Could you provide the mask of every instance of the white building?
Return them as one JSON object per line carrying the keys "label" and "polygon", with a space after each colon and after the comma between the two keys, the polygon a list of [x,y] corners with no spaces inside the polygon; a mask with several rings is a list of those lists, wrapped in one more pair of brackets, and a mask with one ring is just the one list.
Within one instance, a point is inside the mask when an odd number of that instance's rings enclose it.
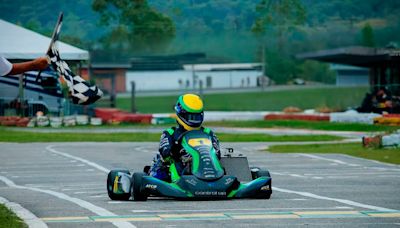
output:
{"label": "white building", "polygon": [[144,71],[128,71],[126,77],[126,87],[128,91],[131,91],[131,81],[135,82],[137,91],[166,90],[193,89],[198,89],[202,84],[202,88],[207,89],[236,88],[257,87],[257,78],[262,75],[261,68],[261,64],[257,63],[236,63],[234,64],[203,64],[183,65],[183,70],[162,70],[154,71],[150,70]]}

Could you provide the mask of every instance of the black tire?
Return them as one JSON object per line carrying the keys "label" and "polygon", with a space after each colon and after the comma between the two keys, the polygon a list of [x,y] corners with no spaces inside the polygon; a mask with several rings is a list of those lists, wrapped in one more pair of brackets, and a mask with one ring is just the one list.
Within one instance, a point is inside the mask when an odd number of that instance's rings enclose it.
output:
{"label": "black tire", "polygon": [[107,180],[107,191],[108,195],[111,200],[118,200],[125,201],[129,200],[129,199],[131,195],[130,193],[120,194],[115,194],[113,191],[113,186],[115,178],[119,172],[126,173],[130,176],[130,172],[127,170],[112,170],[108,173]]}
{"label": "black tire", "polygon": [[255,178],[253,179],[256,179],[260,177],[271,177],[269,171],[265,170],[260,170],[256,172],[255,173]]}
{"label": "black tire", "polygon": [[[253,180],[258,178],[261,177],[268,177],[270,178],[271,176],[269,172],[270,171],[259,169],[257,170],[259,171],[252,172],[252,174]],[[264,193],[257,196],[256,198],[263,199],[270,199],[272,192],[272,191],[267,192],[269,193]],[[270,181],[270,187],[272,187],[272,183]]]}
{"label": "black tire", "polygon": [[148,196],[148,194],[147,194],[141,190],[142,184],[142,177],[147,175],[147,174],[143,172],[138,172],[140,173],[134,173],[132,176],[132,183],[131,187],[132,187],[131,191],[132,195],[134,201],[146,201]]}
{"label": "black tire", "polygon": [[144,166],[143,170],[144,174],[145,172],[148,176],[150,173],[151,166]]}

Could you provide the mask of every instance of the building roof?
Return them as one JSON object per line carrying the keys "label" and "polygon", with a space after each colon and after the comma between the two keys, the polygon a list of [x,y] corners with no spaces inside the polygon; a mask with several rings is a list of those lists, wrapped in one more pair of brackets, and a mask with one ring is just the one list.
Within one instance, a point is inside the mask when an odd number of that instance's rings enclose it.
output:
{"label": "building roof", "polygon": [[[131,68],[131,64],[125,63],[93,63],[90,65],[92,69],[129,69]],[[81,67],[83,68],[88,68],[88,65],[86,64]]]}
{"label": "building roof", "polygon": [[167,55],[163,55],[141,56],[131,58],[132,70],[137,71],[160,70],[183,70],[183,64],[192,63],[197,63],[205,59],[206,55],[203,53],[184,53],[186,54]]}
{"label": "building roof", "polygon": [[320,61],[350,65],[364,67],[370,67],[374,66],[379,65],[385,62],[393,62],[400,63],[400,49],[374,48],[355,46],[350,47],[346,47],[335,49],[324,50],[313,52],[299,54],[295,57],[305,59],[311,59]]}
{"label": "building roof", "polygon": [[217,71],[236,70],[250,70],[261,69],[261,63],[233,63],[229,64],[188,64],[183,66],[184,70],[204,71]]}
{"label": "building roof", "polygon": [[[45,55],[46,52],[50,43],[50,38],[40,34],[19,26],[0,19],[0,29],[1,33],[0,38],[0,54],[6,58],[12,60],[28,60],[36,58]],[[89,55],[88,51],[84,50],[62,42],[58,42],[61,57],[65,60],[85,60],[89,59]]]}
{"label": "building roof", "polygon": [[337,64],[330,64],[330,69],[333,70],[339,71],[342,70],[360,71],[369,71],[369,69],[364,67],[358,67],[349,65]]}

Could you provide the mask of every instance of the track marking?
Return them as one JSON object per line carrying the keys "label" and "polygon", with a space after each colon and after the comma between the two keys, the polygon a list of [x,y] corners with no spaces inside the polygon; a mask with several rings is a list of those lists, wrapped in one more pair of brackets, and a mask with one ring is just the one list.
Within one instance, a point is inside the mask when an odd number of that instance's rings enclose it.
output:
{"label": "track marking", "polygon": [[57,223],[76,222],[99,222],[132,221],[152,222],[157,221],[181,221],[208,220],[212,221],[219,220],[245,220],[262,219],[266,220],[271,219],[299,219],[322,218],[372,218],[400,218],[400,211],[392,212],[361,211],[360,211],[255,211],[251,213],[246,212],[244,213],[239,212],[217,213],[188,213],[170,214],[166,213],[162,214],[140,214],[134,215],[112,216],[98,216],[76,217],[54,217],[42,218],[44,221],[52,223],[59,222]]}
{"label": "track marking", "polygon": [[335,209],[333,210],[353,209],[353,207],[341,206],[338,206],[334,207],[319,207],[299,208],[240,208],[242,209],[237,208],[207,209],[188,209],[168,210],[130,210],[134,213],[162,213],[166,212],[171,213],[194,212],[216,212],[223,211],[221,212],[230,211],[234,211],[232,212],[239,211],[244,211],[248,212],[257,211],[281,210],[330,210]]}
{"label": "track marking", "polygon": [[[359,203],[354,201],[343,199],[326,197],[324,196],[320,196],[312,193],[306,192],[293,191],[291,190],[275,187],[273,187],[273,190],[280,191],[280,192],[296,194],[312,198],[324,200],[333,201],[352,206],[364,208],[373,210],[382,211],[395,211],[394,209],[390,209],[366,204]],[[78,160],[87,164],[97,169],[106,173],[108,173],[110,170],[102,166],[95,163],[82,158],[71,155],[66,153],[60,152],[52,148],[53,146],[51,145],[45,148],[47,149],[47,150],[53,153],[77,160]],[[317,156],[305,154],[300,154],[298,155],[303,155],[307,157],[312,157],[317,159],[328,160],[332,161],[335,159],[329,159]],[[334,160],[337,162],[343,164],[351,164],[338,160]]]}
{"label": "track marking", "polygon": [[356,167],[360,166],[361,165],[350,163],[348,163],[337,159],[333,159],[325,158],[320,156],[308,154],[301,153],[297,153],[300,155],[306,157],[313,158],[313,159],[329,161],[335,163],[345,165]]}
{"label": "track marking", "polygon": [[[37,188],[18,185],[16,184],[11,180],[3,176],[0,176],[0,181],[4,182],[7,185],[12,188],[23,189],[48,194],[56,197],[60,199],[68,201],[88,210],[98,215],[103,216],[117,216],[117,215],[103,208],[97,206],[89,202],[76,198],[71,197],[63,193],[57,192],[50,190],[46,190]],[[116,226],[122,228],[133,228],[137,227],[128,222],[124,221],[116,221],[111,223],[115,225]]]}
{"label": "track marking", "polygon": [[41,228],[46,228],[48,227],[44,222],[31,212],[23,207],[19,204],[14,202],[11,202],[6,199],[2,197],[0,197],[0,203],[3,204],[12,211],[20,218],[30,227]]}
{"label": "track marking", "polygon": [[236,219],[291,219],[300,218],[300,216],[293,214],[261,214],[257,215],[230,215],[231,218]]}
{"label": "track marking", "polygon": [[52,148],[55,146],[51,145],[49,146],[47,146],[46,149],[47,150],[58,155],[62,155],[62,156],[66,157],[83,162],[84,163],[97,169],[106,173],[108,173],[110,170],[102,166],[95,163],[82,158],[71,155],[66,153],[60,152]]}
{"label": "track marking", "polygon": [[295,194],[311,198],[323,200],[333,201],[352,206],[364,208],[379,211],[386,211],[384,212],[391,211],[395,211],[397,210],[387,208],[364,204],[349,200],[345,199],[333,198],[322,196],[307,192],[303,192],[290,190],[276,187],[272,187],[274,191],[277,191],[286,193]]}

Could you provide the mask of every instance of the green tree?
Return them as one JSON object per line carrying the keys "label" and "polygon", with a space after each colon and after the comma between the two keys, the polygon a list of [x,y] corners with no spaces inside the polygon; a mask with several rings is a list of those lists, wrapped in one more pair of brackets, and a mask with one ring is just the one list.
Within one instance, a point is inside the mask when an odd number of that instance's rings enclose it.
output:
{"label": "green tree", "polygon": [[306,11],[300,0],[262,0],[256,7],[257,17],[256,17],[251,29],[254,34],[262,39],[266,34],[267,28],[272,29],[276,33],[278,41],[278,50],[283,50],[284,38],[287,32],[294,29],[295,26],[301,25],[305,23],[306,19]]}
{"label": "green tree", "polygon": [[[278,84],[284,84],[289,80],[295,78],[297,73],[297,68],[295,62],[284,50],[284,39],[288,36],[288,32],[294,31],[294,28],[299,25],[304,24],[306,19],[306,11],[300,0],[261,0],[256,6],[257,15],[251,29],[252,33],[257,37],[260,44],[260,48],[263,52],[265,56],[262,58],[266,67],[263,75],[267,75]],[[272,45],[267,43],[274,35],[278,45]],[[270,50],[266,50],[268,46]]]}
{"label": "green tree", "polygon": [[362,40],[361,42],[363,46],[371,47],[375,47],[376,43],[375,42],[374,34],[372,26],[368,23],[366,23],[363,27],[361,31],[362,36]]}
{"label": "green tree", "polygon": [[158,12],[149,6],[146,0],[94,0],[92,4],[92,9],[100,14],[102,24],[106,25],[113,26],[112,30],[103,40],[106,47],[116,49],[122,48],[125,50],[127,49],[136,53],[160,52],[165,51],[171,41],[175,36],[175,26],[172,20],[167,16]]}
{"label": "green tree", "polygon": [[267,51],[265,55],[266,69],[266,75],[278,84],[285,84],[290,80],[292,80],[297,77],[298,67],[297,61],[287,56],[283,56],[280,52],[274,51]]}

